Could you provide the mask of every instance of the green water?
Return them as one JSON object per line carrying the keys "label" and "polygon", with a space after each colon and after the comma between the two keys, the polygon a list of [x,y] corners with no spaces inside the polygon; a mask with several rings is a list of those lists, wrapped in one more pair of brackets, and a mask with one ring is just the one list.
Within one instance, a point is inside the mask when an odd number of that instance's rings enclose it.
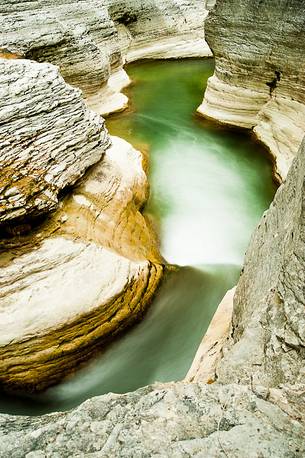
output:
{"label": "green water", "polygon": [[272,180],[271,165],[264,150],[246,134],[214,125],[195,116],[196,107],[200,104],[207,79],[213,72],[213,60],[187,60],[138,63],[129,66],[127,70],[134,83],[127,91],[132,103],[129,111],[109,118],[107,124],[111,134],[120,136],[149,151],[151,195],[146,211],[153,219],[159,231],[162,255],[170,262],[183,267],[167,276],[144,320],[111,345],[104,353],[68,380],[38,396],[25,398],[3,396],[0,400],[0,411],[33,415],[52,411],[69,409],[87,398],[112,391],[122,393],[156,381],[169,381],[182,379],[188,370],[204,333],[222,297],[237,281],[245,250],[256,223],[273,198],[275,186]]}

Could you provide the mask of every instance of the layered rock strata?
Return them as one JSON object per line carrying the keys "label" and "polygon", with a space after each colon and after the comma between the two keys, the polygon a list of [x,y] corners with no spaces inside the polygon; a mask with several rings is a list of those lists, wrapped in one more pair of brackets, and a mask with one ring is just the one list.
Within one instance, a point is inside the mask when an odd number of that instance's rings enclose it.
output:
{"label": "layered rock strata", "polygon": [[147,198],[147,180],[142,168],[142,156],[123,140],[113,137],[112,145],[105,154],[104,160],[94,167],[69,197],[64,200],[62,206],[52,218],[29,235],[5,243],[6,249],[1,257],[1,272],[0,291],[1,299],[0,382],[3,387],[29,389],[41,389],[56,382],[92,354],[94,349],[142,316],[161,278],[163,269],[156,242],[148,225],[139,210]]}
{"label": "layered rock strata", "polygon": [[280,187],[270,208],[264,215],[250,242],[245,261],[243,272],[239,281],[234,299],[234,310],[229,351],[222,361],[218,373],[222,382],[237,382],[262,387],[273,394],[281,389],[298,393],[300,404],[305,391],[304,379],[305,371],[305,316],[304,311],[305,297],[304,293],[305,271],[304,247],[305,243],[305,143],[304,140],[297,157],[293,163],[284,184]]}
{"label": "layered rock strata", "polygon": [[292,160],[299,148],[305,128],[305,96],[304,89],[305,79],[304,50],[305,32],[304,28],[305,12],[305,0],[275,1],[249,0],[245,1],[235,0],[218,2],[207,19],[205,27],[207,40],[214,53],[216,62],[214,74],[209,80],[203,103],[198,109],[199,113],[227,124],[253,129],[259,139],[267,145],[275,159],[275,172],[280,181],[285,179]]}
{"label": "layered rock strata", "polygon": [[117,34],[114,24],[109,15],[107,6],[101,2],[93,0],[87,1],[76,1],[60,0],[56,2],[48,1],[42,5],[39,1],[29,2],[25,0],[10,0],[0,2],[1,34],[0,47],[3,53],[35,60],[41,62],[49,62],[59,66],[61,74],[67,82],[82,89],[85,95],[91,94],[100,89],[101,83],[108,80],[112,68],[118,68],[121,63],[120,47],[117,41]]}
{"label": "layered rock strata", "polygon": [[0,59],[0,140],[2,148],[0,202],[0,223],[3,236],[0,240],[0,319],[1,325],[0,348],[0,383],[2,387],[36,390],[53,384],[90,356],[96,348],[136,320],[143,314],[155,291],[163,272],[163,261],[159,255],[156,237],[140,211],[148,196],[148,183],[143,167],[142,155],[123,140],[109,137],[102,118],[88,109],[81,97],[79,90],[67,85],[54,66],[26,60],[14,60]]}
{"label": "layered rock strata", "polygon": [[9,60],[0,58],[0,138],[1,156],[0,165],[1,169],[0,192],[0,225],[10,224],[21,218],[37,216],[55,209],[58,205],[58,195],[65,188],[74,184],[85,172],[88,167],[100,160],[110,143],[103,119],[94,112],[89,110],[81,97],[80,91],[66,84],[55,66],[47,64],[40,64],[25,60]]}
{"label": "layered rock strata", "polygon": [[172,0],[164,2],[164,0],[105,0],[101,2],[94,0],[44,2],[43,7],[39,1],[29,2],[25,0],[1,0],[0,5],[0,25],[2,33],[0,39],[0,56],[18,58],[22,57],[44,62],[49,62],[59,66],[61,74],[68,83],[81,88],[90,106],[103,115],[126,108],[127,98],[119,92],[129,82],[122,68],[124,62],[145,58],[157,58],[201,56],[212,55],[204,37],[203,24],[208,12],[204,1]]}
{"label": "layered rock strata", "polygon": [[192,1],[186,0],[171,1],[157,0],[130,0],[118,1],[108,0],[109,12],[116,25],[124,59],[128,62],[141,59],[152,58],[162,59],[167,58],[198,57],[212,55],[204,37],[204,22],[208,13],[206,2],[199,0]]}

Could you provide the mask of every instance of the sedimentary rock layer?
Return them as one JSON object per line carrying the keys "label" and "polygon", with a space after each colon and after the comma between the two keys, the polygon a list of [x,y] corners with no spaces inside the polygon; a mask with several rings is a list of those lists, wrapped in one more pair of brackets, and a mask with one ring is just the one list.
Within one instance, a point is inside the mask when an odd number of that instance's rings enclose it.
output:
{"label": "sedimentary rock layer", "polygon": [[[46,1],[42,2],[22,0],[0,0],[0,56],[16,58],[21,57],[58,65],[61,73],[67,82],[82,89],[90,105],[103,114],[122,109],[126,106],[126,97],[118,93],[128,81],[122,70],[123,62],[149,57],[158,58],[199,56],[212,55],[204,37],[203,23],[207,15],[205,0],[167,0],[106,0],[102,1],[92,0],[70,1],[66,0]],[[114,73],[114,81],[107,82]],[[104,106],[106,95],[108,100]]]}
{"label": "sedimentary rock layer", "polygon": [[117,41],[117,33],[113,22],[109,16],[106,5],[95,0],[83,1],[72,1],[64,0],[39,2],[41,1],[13,0],[0,2],[1,34],[0,48],[5,55],[19,56],[43,62],[49,62],[59,66],[61,73],[67,82],[81,88],[87,96],[100,88],[101,82],[105,82],[109,78],[111,67],[117,68],[121,63],[121,57],[119,45]]}
{"label": "sedimentary rock layer", "polygon": [[1,255],[1,322],[2,330],[0,340],[0,382],[2,386],[32,389],[41,389],[57,381],[82,361],[86,360],[96,347],[142,316],[160,280],[163,269],[155,238],[140,211],[147,197],[147,180],[142,168],[142,156],[123,140],[113,137],[111,147],[107,151],[103,160],[90,171],[71,196],[65,199],[59,211],[49,220],[30,235],[11,240],[4,245],[11,246]]}
{"label": "sedimentary rock layer", "polygon": [[219,305],[197,351],[191,366],[185,378],[186,382],[198,382],[212,383],[216,381],[217,377],[216,370],[219,363],[223,356],[223,349],[227,342],[229,336],[231,325],[233,310],[233,300],[236,288],[234,287],[226,293],[223,299]]}
{"label": "sedimentary rock layer", "polygon": [[199,0],[192,1],[188,0],[169,1],[159,0],[124,0],[119,1],[107,0],[109,7],[109,13],[116,25],[124,59],[130,61],[146,58],[173,58],[212,55],[204,38],[204,21],[208,13],[206,2]]}
{"label": "sedimentary rock layer", "polygon": [[58,204],[58,194],[66,187],[75,183],[85,172],[88,167],[100,160],[110,143],[103,119],[98,115],[86,107],[79,90],[67,85],[55,66],[24,60],[9,60],[0,58],[0,141],[1,153],[0,166],[1,170],[0,191],[0,224],[10,223],[22,217],[37,216],[55,209]]}
{"label": "sedimentary rock layer", "polygon": [[227,0],[218,2],[210,14],[205,25],[207,39],[216,59],[215,73],[209,80],[203,103],[199,108],[199,113],[225,123],[248,128],[253,128],[258,137],[268,146],[276,161],[275,172],[279,179],[285,179],[292,160],[300,145],[305,127],[305,95],[304,91],[305,77],[304,53],[305,33],[304,27],[305,13],[305,0],[271,0],[267,1],[255,0]]}

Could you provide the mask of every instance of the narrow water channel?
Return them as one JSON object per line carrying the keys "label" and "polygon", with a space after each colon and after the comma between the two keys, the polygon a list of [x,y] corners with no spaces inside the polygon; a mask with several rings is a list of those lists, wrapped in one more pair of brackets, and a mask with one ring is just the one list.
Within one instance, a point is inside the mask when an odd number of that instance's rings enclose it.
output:
{"label": "narrow water channel", "polygon": [[215,125],[196,116],[194,112],[201,101],[207,79],[213,72],[213,60],[194,60],[146,62],[129,65],[127,70],[134,83],[127,91],[131,101],[131,108],[127,111],[109,118],[107,124],[111,134],[121,136],[149,154],[149,175],[151,186],[151,196],[145,211],[152,220],[160,235],[161,251],[166,260],[181,267],[166,277],[144,320],[111,345],[103,354],[68,380],[38,396],[23,398],[3,396],[0,400],[0,411],[33,415],[72,408],[87,398],[109,392],[123,393],[156,381],[169,381],[182,379],[188,371],[199,344],[224,293],[236,283],[250,236],[264,210],[269,206],[275,191],[270,163],[264,149],[247,134]]}

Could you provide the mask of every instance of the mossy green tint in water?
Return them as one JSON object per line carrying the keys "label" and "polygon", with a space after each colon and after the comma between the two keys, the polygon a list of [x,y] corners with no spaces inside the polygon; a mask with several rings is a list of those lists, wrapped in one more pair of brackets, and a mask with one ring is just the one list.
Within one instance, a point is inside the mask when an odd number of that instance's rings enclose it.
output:
{"label": "mossy green tint in water", "polygon": [[135,83],[127,90],[131,100],[131,109],[124,113],[110,117],[107,122],[111,134],[121,136],[140,148],[145,148],[149,153],[151,195],[146,211],[159,226],[162,253],[169,262],[184,266],[166,277],[151,307],[143,321],[110,346],[103,354],[68,380],[43,394],[32,398],[3,398],[0,402],[1,410],[18,413],[35,414],[71,408],[89,397],[109,392],[126,392],[156,381],[168,381],[182,379],[188,370],[200,342],[219,303],[226,291],[236,283],[246,247],[254,227],[272,199],[275,189],[272,178],[272,169],[265,150],[247,134],[218,126],[197,117],[195,111],[202,98],[207,79],[213,72],[213,60],[195,60],[147,62],[128,66],[127,71]]}

